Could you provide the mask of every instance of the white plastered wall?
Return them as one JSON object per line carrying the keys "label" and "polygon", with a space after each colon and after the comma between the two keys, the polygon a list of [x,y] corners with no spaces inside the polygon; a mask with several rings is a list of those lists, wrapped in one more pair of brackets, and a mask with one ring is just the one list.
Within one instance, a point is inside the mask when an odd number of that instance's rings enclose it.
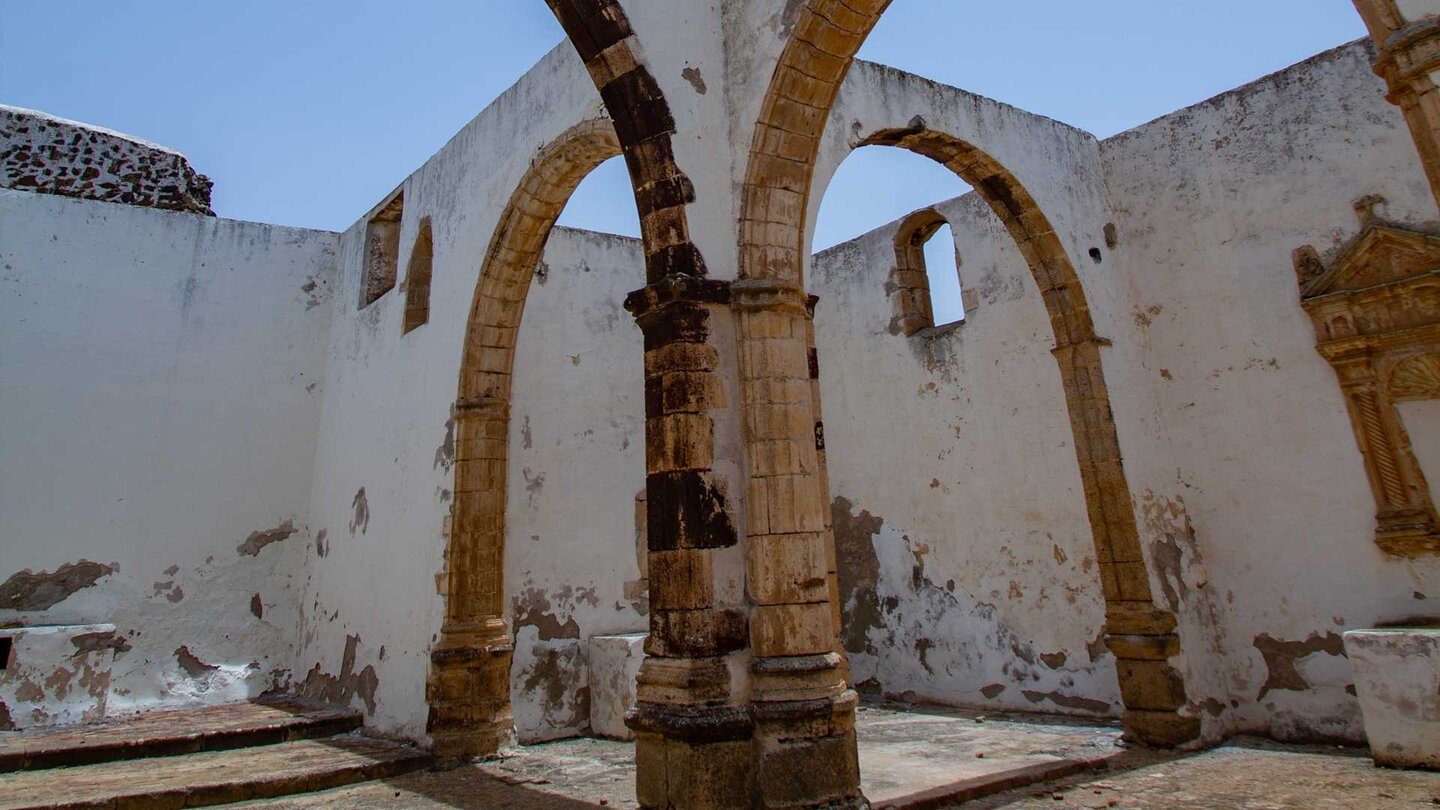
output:
{"label": "white plastered wall", "polygon": [[974,193],[934,207],[951,224],[963,287],[978,297],[963,323],[911,336],[892,332],[888,275],[895,262],[896,222],[814,257],[809,288],[818,298],[816,328],[827,450],[846,624],[846,638],[855,680],[889,694],[942,703],[1012,709],[1111,714],[1120,708],[1113,658],[1099,641],[1104,615],[1095,557],[1048,318],[1030,270],[1002,223]]}
{"label": "white plastered wall", "polygon": [[[1091,538],[1048,317],[1029,269],[1000,220],[973,194],[938,207],[950,222],[960,254],[962,286],[979,293],[981,303],[965,325],[933,337],[890,335],[891,305],[885,288],[894,260],[895,223],[815,258],[806,287],[821,297],[816,322],[836,533],[878,531],[870,542],[881,568],[880,622],[868,635],[875,652],[857,654],[857,678],[874,677],[884,691],[952,703],[1105,714],[1119,710],[1113,659],[1099,642],[1104,610]],[[1064,124],[880,65],[857,61],[843,85],[821,148],[810,205],[811,232],[823,189],[856,142],[879,130],[910,127],[918,116],[928,129],[954,136],[993,157],[1018,179],[1049,218],[1090,294],[1093,262],[1087,251],[1101,244],[1108,215],[1095,138]],[[875,619],[863,604],[851,605],[851,618]],[[840,544],[865,551],[865,544],[848,538]],[[1108,310],[1092,302],[1098,322]]]}
{"label": "white plastered wall", "polygon": [[[312,525],[325,533],[325,555],[311,549],[303,590],[300,655],[295,670],[302,689],[366,709],[368,724],[380,733],[424,740],[427,711],[424,692],[430,653],[444,618],[437,577],[443,570],[454,467],[452,406],[457,394],[462,345],[479,271],[501,213],[538,151],[575,124],[601,115],[600,99],[571,45],[562,42],[404,182],[404,214],[400,239],[400,281],[396,289],[358,310],[364,221],[352,226],[342,237],[342,270],[328,355],[328,392],[317,450]],[[536,474],[546,475],[544,507],[556,510],[543,530],[528,525],[513,511],[506,549],[522,555],[532,533],[560,545],[582,520],[567,505],[605,501],[617,511],[604,519],[631,527],[617,536],[616,566],[634,565],[633,500],[644,473],[625,473],[619,460],[587,486],[616,487],[614,502],[592,490],[565,490],[559,481],[573,473],[552,457],[529,459],[521,434],[511,433],[510,504],[527,506]],[[546,342],[547,324],[619,302],[613,291],[644,276],[622,250],[594,263],[606,269],[625,263],[624,282],[609,278],[546,310],[545,285],[531,284],[537,308],[526,307],[519,352],[545,351],[540,368],[561,369]],[[431,219],[434,252],[429,323],[402,335],[404,273],[421,219]],[[584,432],[614,404],[608,390],[567,390],[569,399],[555,415],[557,436]],[[523,430],[522,402],[539,411],[536,395],[559,382],[532,378],[524,358],[517,358],[512,431]],[[565,570],[566,546],[547,546],[549,564],[533,561],[535,588],[547,587]],[[541,732],[572,712],[565,704],[547,714],[541,707],[517,708],[517,718]],[[616,379],[630,379],[640,358],[607,341],[599,358],[617,357]],[[621,595],[605,593],[599,606],[574,606],[590,628],[589,611],[617,613],[612,604]],[[524,586],[525,575],[507,555],[507,593]],[[595,633],[635,627],[626,619],[594,621]],[[619,320],[614,333],[639,346],[631,325]],[[609,323],[609,314],[592,324],[564,324],[561,331]],[[517,678],[529,662],[523,649],[515,657]],[[615,576],[600,570],[595,581],[607,586]],[[642,413],[639,398],[626,413]],[[606,442],[620,429],[605,427]],[[644,453],[637,438],[630,452]],[[544,682],[527,691],[540,695]],[[526,688],[515,695],[522,707]]]}
{"label": "white plastered wall", "polygon": [[639,571],[635,500],[645,486],[643,377],[643,348],[640,330],[621,305],[625,294],[644,284],[643,254],[638,240],[558,228],[551,235],[543,259],[544,274],[532,283],[517,347],[511,417],[505,568],[507,617],[516,642],[511,695],[518,737],[523,743],[589,732],[588,639],[593,635],[648,631],[647,602],[638,592]]}
{"label": "white plastered wall", "polygon": [[[1115,346],[1139,349],[1124,362],[1132,387],[1152,389],[1157,407],[1146,414],[1115,409],[1133,490],[1156,495],[1139,501],[1148,554],[1166,570],[1159,596],[1179,609],[1193,639],[1210,635],[1210,648],[1190,666],[1190,698],[1204,713],[1211,735],[1236,730],[1268,732],[1282,737],[1360,740],[1362,730],[1337,634],[1347,629],[1434,610],[1440,591],[1440,568],[1433,559],[1412,562],[1384,556],[1374,545],[1374,504],[1334,372],[1316,351],[1312,325],[1301,307],[1290,251],[1313,244],[1327,261],[1359,229],[1351,203],[1370,193],[1387,197],[1386,217],[1414,226],[1435,227],[1435,209],[1402,115],[1383,98],[1383,86],[1370,70],[1368,43],[1355,43],[1108,140],[1101,147],[1120,240],[1110,287],[1124,304]],[[1307,689],[1278,688],[1292,665]]]}
{"label": "white plastered wall", "polygon": [[[245,699],[287,683],[295,647],[297,574],[309,535],[309,493],[324,374],[323,344],[329,325],[337,234],[0,189],[0,411],[5,417],[0,433],[0,578],[8,607],[0,621],[30,625],[111,622],[117,629],[109,712]],[[27,570],[50,584],[30,590],[15,575]]]}

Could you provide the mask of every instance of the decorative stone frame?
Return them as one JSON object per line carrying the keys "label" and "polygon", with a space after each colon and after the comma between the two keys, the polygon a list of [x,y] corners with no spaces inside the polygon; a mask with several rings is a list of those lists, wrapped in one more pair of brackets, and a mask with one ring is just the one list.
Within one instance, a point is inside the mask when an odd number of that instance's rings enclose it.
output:
{"label": "decorative stone frame", "polygon": [[1440,74],[1440,17],[1433,14],[1415,17],[1415,9],[1403,10],[1396,0],[1354,0],[1357,10],[1365,22],[1377,47],[1374,70],[1387,84],[1387,100],[1402,109],[1413,137],[1433,194],[1440,203],[1440,90],[1434,77]]}
{"label": "decorative stone frame", "polygon": [[1342,252],[1329,269],[1323,268],[1311,247],[1295,251],[1295,264],[1301,287],[1301,303],[1315,325],[1318,352],[1332,364],[1342,389],[1377,507],[1375,543],[1388,554],[1409,557],[1440,553],[1440,526],[1428,486],[1395,403],[1440,397],[1440,236],[1372,221]]}

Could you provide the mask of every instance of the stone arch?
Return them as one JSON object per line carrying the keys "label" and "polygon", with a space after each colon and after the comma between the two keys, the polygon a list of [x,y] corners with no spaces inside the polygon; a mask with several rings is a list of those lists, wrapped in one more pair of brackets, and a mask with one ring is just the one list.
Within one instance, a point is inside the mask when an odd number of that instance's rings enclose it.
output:
{"label": "stone arch", "polygon": [[[982,150],[951,135],[931,130],[918,118],[907,128],[877,131],[856,144],[897,146],[938,161],[975,189],[1001,219],[1023,254],[1039,287],[1055,334],[1054,354],[1059,365],[1107,607],[1106,641],[1116,656],[1127,730],[1146,742],[1169,746],[1196,738],[1200,732],[1199,719],[1178,713],[1187,704],[1183,680],[1168,660],[1180,652],[1174,614],[1154,604],[1101,363],[1100,348],[1108,343],[1097,335],[1081,283],[1059,237],[1034,199],[1011,173]],[[797,301],[804,297],[803,270],[807,248],[806,221],[821,138],[841,85],[863,41],[888,6],[888,0],[808,0],[800,12],[768,88],[751,143],[743,193],[740,227],[740,280],[735,287],[765,288],[771,299]],[[742,388],[749,407],[772,408],[785,404],[767,398],[786,374],[773,369],[796,365],[806,350],[802,341],[773,339],[774,329],[741,316],[742,358],[747,346],[765,346],[769,356],[789,358],[748,375],[742,364]],[[752,470],[750,511],[807,510],[827,496],[817,490],[824,475],[799,472],[784,484],[792,503],[778,501],[774,482]],[[773,438],[746,438],[752,458],[767,453]],[[804,316],[803,310],[790,305],[791,316]],[[796,429],[791,441],[803,440]]]}
{"label": "stone arch", "polygon": [[504,209],[487,250],[471,306],[466,332],[454,415],[456,439],[453,500],[445,582],[445,616],[439,640],[431,654],[431,670],[426,691],[430,712],[427,726],[437,756],[447,759],[494,752],[510,732],[509,671],[514,645],[503,620],[503,570],[510,393],[515,344],[528,289],[552,227],[578,184],[597,166],[622,152],[612,122],[595,118],[572,127],[538,153]]}
{"label": "stone arch", "polygon": [[671,136],[677,128],[662,90],[639,56],[638,42],[619,0],[546,0],[589,73],[612,120],[625,158],[637,205],[646,260],[648,282],[653,283],[672,275],[681,274],[699,278],[707,274],[702,256],[690,238],[685,205],[695,199],[694,187],[675,161]]}

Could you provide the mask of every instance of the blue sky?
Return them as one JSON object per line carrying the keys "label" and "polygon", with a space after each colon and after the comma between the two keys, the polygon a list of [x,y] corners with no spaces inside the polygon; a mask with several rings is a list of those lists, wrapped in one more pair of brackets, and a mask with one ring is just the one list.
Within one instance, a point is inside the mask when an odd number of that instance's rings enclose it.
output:
{"label": "blue sky", "polygon": [[[107,0],[0,0],[0,100],[115,129],[179,149],[216,182],[214,206],[220,216],[340,230],[360,216],[564,37],[542,0]],[[895,0],[860,55],[1039,112],[1106,137],[1364,35],[1351,0],[1014,0]],[[885,148],[868,148],[847,159],[823,201],[815,246],[823,248],[966,189],[957,178],[922,158]],[[615,159],[587,178],[561,220],[566,224],[634,235],[638,230],[622,165]]]}

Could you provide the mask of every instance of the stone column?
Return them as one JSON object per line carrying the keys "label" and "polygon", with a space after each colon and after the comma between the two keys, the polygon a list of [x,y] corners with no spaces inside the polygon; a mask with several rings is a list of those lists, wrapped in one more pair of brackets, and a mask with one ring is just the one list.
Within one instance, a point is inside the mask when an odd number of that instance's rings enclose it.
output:
{"label": "stone column", "polygon": [[854,726],[855,692],[848,686],[837,644],[825,497],[816,447],[816,419],[807,346],[811,327],[806,295],[800,288],[773,280],[747,279],[732,284],[732,304],[738,319],[742,408],[750,469],[746,500],[748,583],[751,608],[751,708],[755,725],[754,775],[760,806],[790,808],[863,806]]}
{"label": "stone column", "polygon": [[513,643],[503,618],[502,568],[505,522],[508,403],[505,397],[487,396],[458,400],[455,407],[457,469],[454,514],[445,585],[446,618],[437,644],[431,651],[431,669],[426,689],[430,711],[426,729],[432,735],[434,753],[441,761],[496,752],[514,730],[508,692]]}
{"label": "stone column", "polygon": [[637,686],[637,705],[626,718],[636,735],[637,797],[642,808],[749,807],[751,802],[752,721],[744,696],[744,654],[748,644],[743,587],[743,555],[725,482],[715,471],[715,418],[726,406],[720,347],[730,342],[729,332],[719,328],[728,320],[729,283],[673,273],[628,296],[625,302],[644,334],[647,483],[646,510],[650,600],[650,631]]}
{"label": "stone column", "polygon": [[1440,90],[1436,87],[1440,74],[1440,4],[1431,0],[1408,0],[1403,12],[1395,0],[1354,0],[1378,48],[1375,70],[1387,83],[1387,99],[1400,107],[1405,116],[1436,200],[1440,205]]}

